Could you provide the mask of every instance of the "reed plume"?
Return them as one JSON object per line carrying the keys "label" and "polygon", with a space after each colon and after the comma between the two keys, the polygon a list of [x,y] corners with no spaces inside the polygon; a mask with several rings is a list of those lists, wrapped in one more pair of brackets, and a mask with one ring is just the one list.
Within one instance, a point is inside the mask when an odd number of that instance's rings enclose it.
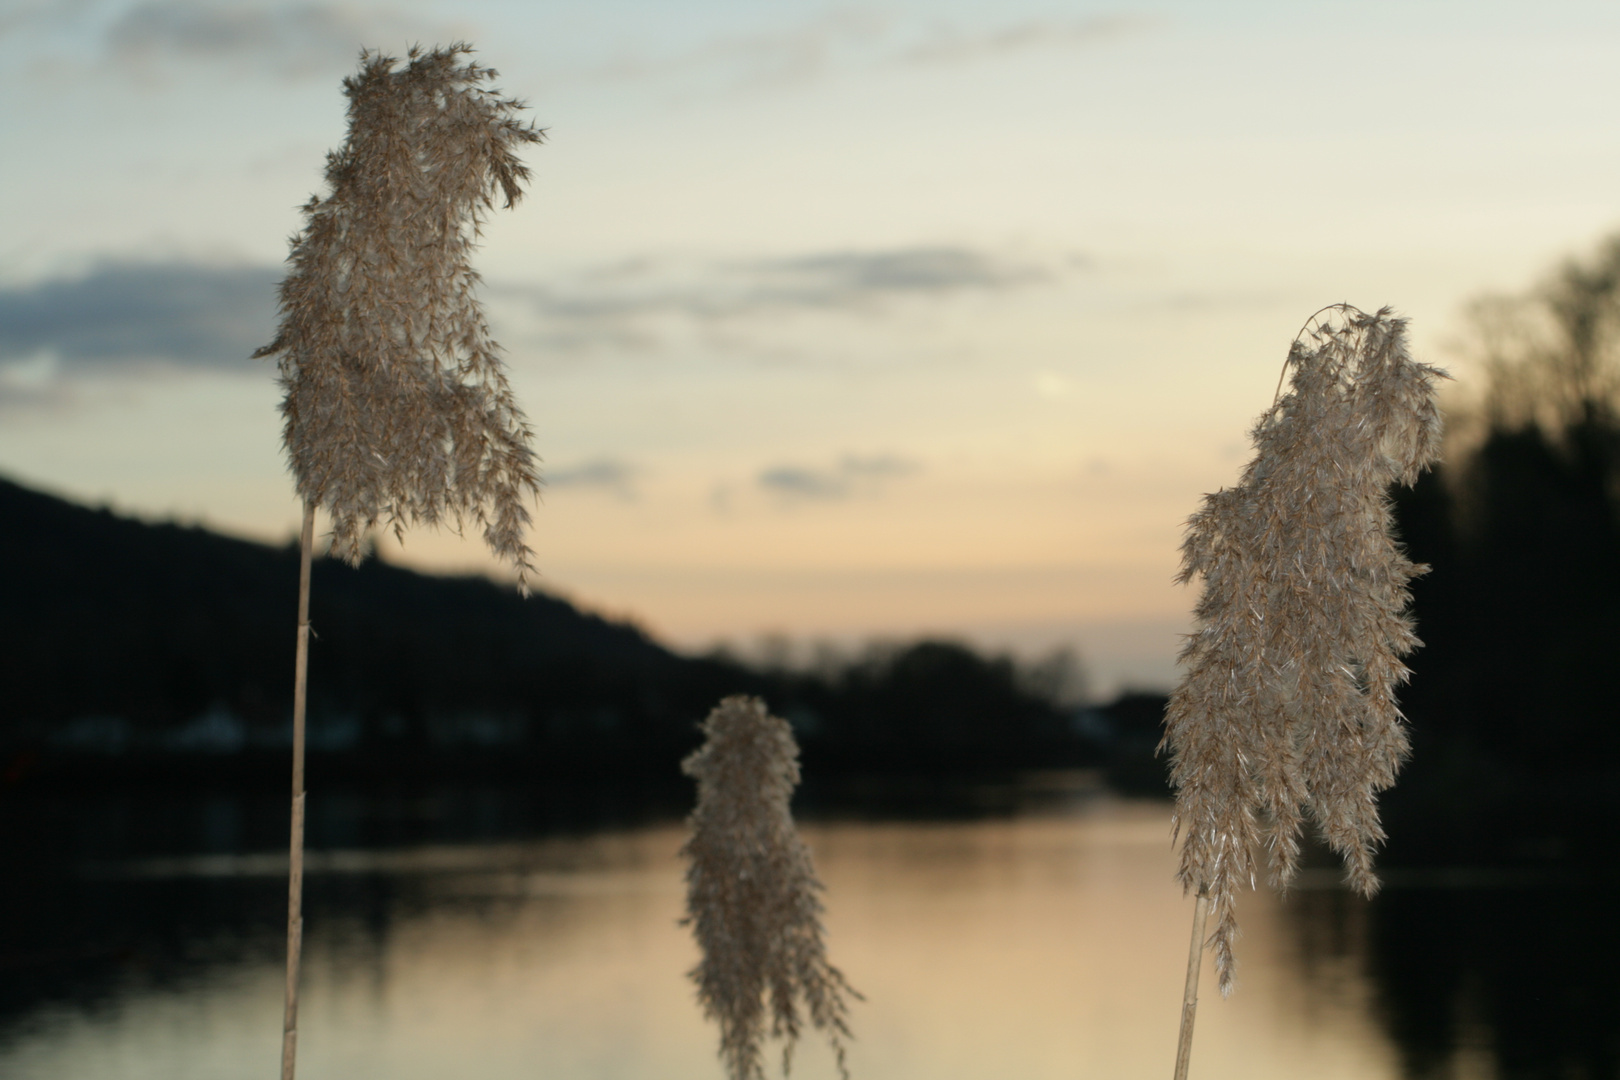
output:
{"label": "reed plume", "polygon": [[1171,752],[1176,828],[1182,839],[1178,878],[1216,918],[1212,944],[1223,995],[1234,987],[1235,896],[1242,885],[1254,886],[1256,850],[1265,848],[1274,882],[1284,888],[1296,873],[1306,815],[1345,862],[1347,882],[1366,897],[1378,890],[1372,855],[1383,838],[1375,795],[1391,784],[1409,749],[1395,690],[1410,674],[1400,658],[1419,644],[1407,612],[1409,580],[1428,569],[1408,561],[1392,533],[1389,485],[1410,484],[1438,457],[1442,438],[1435,383],[1445,372],[1413,361],[1406,346],[1406,319],[1337,305],[1313,317],[1290,350],[1291,388],[1252,428],[1255,455],[1236,486],[1208,496],[1189,521],[1179,581],[1203,578],[1195,629],[1179,657],[1184,673],[1170,699],[1162,748]]}
{"label": "reed plume", "polygon": [[524,534],[531,519],[524,498],[537,496],[540,482],[526,421],[517,406],[474,292],[479,279],[467,261],[497,188],[513,206],[529,173],[516,156],[520,144],[538,142],[542,134],[514,117],[522,105],[479,86],[497,73],[460,60],[472,48],[458,43],[428,52],[412,48],[405,64],[381,53],[361,52],[359,73],[344,80],[349,126],[344,146],[327,157],[328,194],[305,204],[306,227],[291,239],[290,271],[279,287],[280,324],[276,338],[253,355],[278,357],[286,451],[303,505],[295,681],[287,962],[282,1057],[282,1080],[294,1080],[296,1064],[305,798],[304,773],[311,561],[316,508],[324,505],[332,520],[332,553],[358,563],[365,532],[384,519],[400,534],[406,525],[477,522],[492,550],[513,564],[524,592],[535,567]]}
{"label": "reed plume", "polygon": [[788,723],[770,715],[760,699],[734,695],[723,700],[701,725],[706,743],[683,762],[682,771],[698,780],[698,801],[689,821],[691,834],[681,851],[687,859],[687,918],[704,956],[692,973],[705,1015],[721,1026],[720,1052],[732,1080],[763,1080],[762,1046],[769,1012],[770,1036],[784,1039],[783,1072],[790,1071],[792,1050],[802,1028],[801,1005],[812,1025],[826,1033],[835,1051],[841,1076],[848,1080],[844,1040],[850,1038],[844,994],[860,997],[827,961],[821,922],[823,886],[816,876],[809,851],[795,829],[788,804],[799,780],[798,749]]}
{"label": "reed plume", "polygon": [[509,208],[519,200],[528,171],[516,155],[521,145],[540,141],[543,133],[515,117],[522,104],[479,86],[497,72],[460,60],[472,48],[457,43],[430,51],[412,49],[403,68],[395,57],[363,51],[359,73],[344,80],[349,126],[343,148],[329,155],[325,173],[331,192],[305,204],[306,227],[291,239],[290,272],[280,286],[280,332],[255,356],[279,356],[285,445],[300,496],[331,514],[332,553],[357,564],[365,532],[382,520],[400,533],[406,525],[476,522],[492,550],[516,568],[521,588],[535,572],[525,533],[531,519],[526,503],[541,486],[529,428],[512,392],[474,290],[480,280],[468,260],[498,190]]}

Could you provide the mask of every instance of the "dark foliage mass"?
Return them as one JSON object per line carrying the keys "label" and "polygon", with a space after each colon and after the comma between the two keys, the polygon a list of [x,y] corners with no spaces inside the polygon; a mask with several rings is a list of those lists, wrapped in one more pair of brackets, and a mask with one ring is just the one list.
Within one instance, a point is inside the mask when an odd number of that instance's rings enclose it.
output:
{"label": "dark foliage mass", "polygon": [[1620,428],[1604,421],[1572,429],[1557,444],[1539,429],[1497,430],[1469,462],[1460,496],[1433,479],[1397,500],[1412,555],[1435,568],[1417,587],[1415,603],[1427,648],[1418,658],[1405,706],[1413,722],[1414,756],[1409,776],[1389,801],[1402,826],[1393,830],[1393,855],[1470,861],[1534,859],[1589,845],[1620,791],[1620,522],[1614,495],[1620,488]]}
{"label": "dark foliage mass", "polygon": [[1395,885],[1367,911],[1368,962],[1409,1077],[1450,1076],[1460,1046],[1487,1049],[1501,1077],[1616,1076],[1620,1057],[1612,1016],[1620,1000],[1612,973],[1620,955],[1613,911],[1615,876],[1606,827],[1620,798],[1620,542],[1615,497],[1620,491],[1620,426],[1602,417],[1553,432],[1534,426],[1499,426],[1476,448],[1396,497],[1397,515],[1412,557],[1434,568],[1412,585],[1418,631],[1426,644],[1410,661],[1415,673],[1401,700],[1411,723],[1412,758],[1395,786],[1381,797],[1390,840],[1381,860]]}
{"label": "dark foliage mass", "polygon": [[[605,621],[543,594],[527,598],[483,578],[436,578],[371,560],[354,569],[325,558],[314,565],[310,749],[328,768],[366,775],[552,771],[578,775],[677,774],[678,761],[697,743],[697,723],[720,697],[739,692],[761,695],[795,724],[813,770],[973,770],[1079,764],[1095,760],[1101,744],[1009,660],[987,658],[959,644],[930,642],[873,651],[828,673],[759,672],[720,657],[690,658],[671,653],[630,625]],[[85,769],[121,775],[281,768],[289,741],[297,551],[222,537],[199,528],[142,523],[0,482],[0,680],[8,690],[0,704],[0,772]]]}
{"label": "dark foliage mass", "polygon": [[1386,798],[1390,820],[1390,858],[1405,862],[1530,863],[1601,850],[1604,824],[1620,795],[1620,491],[1620,418],[1607,395],[1585,398],[1543,420],[1495,415],[1480,442],[1411,489],[1394,492],[1400,528],[1413,558],[1434,568],[1413,585],[1415,613],[1425,647],[1415,655],[1403,705],[1412,723],[1413,756],[1407,772]]}
{"label": "dark foliage mass", "polygon": [[1050,700],[1023,689],[1017,668],[1008,658],[986,658],[959,643],[923,641],[901,649],[875,649],[838,671],[819,675],[778,675],[778,696],[785,702],[784,711],[802,727],[807,766],[815,769],[872,768],[892,770],[972,767],[978,769],[1073,763],[1088,752],[1067,714]]}
{"label": "dark foliage mass", "polygon": [[1396,885],[1367,911],[1370,963],[1409,1076],[1451,1076],[1457,1047],[1470,1043],[1490,1051],[1500,1077],[1616,1076],[1620,1061],[1614,1017],[1620,944],[1612,911],[1616,872],[1607,828],[1620,798],[1620,407],[1620,241],[1589,262],[1571,262],[1526,297],[1484,302],[1475,311],[1492,377],[1487,407],[1474,439],[1455,448],[1443,468],[1395,495],[1398,526],[1412,558],[1433,568],[1412,585],[1417,629],[1426,645],[1411,658],[1412,678],[1401,699],[1411,725],[1412,756],[1399,781],[1382,799],[1390,841],[1382,859]]}

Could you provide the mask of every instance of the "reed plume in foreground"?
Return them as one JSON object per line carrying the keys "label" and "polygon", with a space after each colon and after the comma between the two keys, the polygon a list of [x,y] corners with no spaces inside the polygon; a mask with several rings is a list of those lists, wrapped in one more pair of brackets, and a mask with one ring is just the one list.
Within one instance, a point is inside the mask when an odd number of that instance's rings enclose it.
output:
{"label": "reed plume in foreground", "polygon": [[783,1070],[789,1072],[792,1048],[801,1031],[801,1003],[812,1025],[827,1034],[846,1080],[844,1039],[850,1038],[844,994],[860,997],[827,962],[821,922],[821,890],[808,849],[795,829],[788,804],[799,779],[798,748],[786,721],[769,715],[762,700],[735,695],[724,699],[702,723],[706,743],[683,762],[682,770],[698,781],[698,801],[689,821],[691,836],[681,850],[687,859],[687,913],[704,958],[692,972],[706,1016],[721,1026],[721,1054],[732,1080],[763,1080],[762,1047],[769,1012],[770,1036],[785,1039]]}
{"label": "reed plume in foreground", "polygon": [[359,74],[344,80],[350,126],[343,148],[327,157],[328,195],[305,204],[306,226],[291,242],[291,270],[279,288],[281,323],[276,339],[253,355],[279,357],[285,447],[303,504],[295,679],[287,966],[282,1057],[282,1080],[294,1080],[296,1062],[305,796],[304,777],[310,574],[316,507],[325,506],[332,518],[332,553],[358,563],[365,531],[382,519],[393,525],[478,522],[492,550],[515,565],[521,589],[535,570],[524,532],[531,519],[524,498],[538,495],[539,479],[526,422],[515,402],[474,292],[478,279],[467,260],[497,188],[512,206],[528,173],[515,154],[520,144],[539,141],[541,133],[514,118],[521,105],[479,87],[496,72],[458,61],[471,47],[459,43],[426,52],[413,48],[403,68],[395,58],[363,51]]}
{"label": "reed plume in foreground", "polygon": [[1285,887],[1296,872],[1305,815],[1345,860],[1348,883],[1368,897],[1378,889],[1372,854],[1384,837],[1374,796],[1393,780],[1409,749],[1395,690],[1410,674],[1400,658],[1419,644],[1406,610],[1409,580],[1426,569],[1409,561],[1392,535],[1388,486],[1411,483],[1438,458],[1442,436],[1435,384],[1445,373],[1412,360],[1406,345],[1406,321],[1383,309],[1374,316],[1337,304],[1332,321],[1310,322],[1290,350],[1291,390],[1260,418],[1251,435],[1257,452],[1236,486],[1210,495],[1189,522],[1179,581],[1203,578],[1195,628],[1180,657],[1185,674],[1170,697],[1163,744],[1172,754],[1176,827],[1182,838],[1179,880],[1208,901],[1217,922],[1211,939],[1223,995],[1234,986],[1235,895],[1243,884],[1254,885],[1256,848],[1266,848],[1274,882]]}
{"label": "reed plume in foreground", "polygon": [[280,286],[280,332],[256,356],[277,355],[283,389],[284,440],[301,497],[331,513],[333,554],[358,563],[365,531],[382,520],[399,532],[405,525],[477,522],[490,548],[515,566],[522,586],[535,571],[524,533],[531,519],[525,502],[538,494],[540,481],[526,420],[514,399],[475,292],[479,279],[467,261],[497,190],[509,208],[520,199],[528,171],[516,155],[521,144],[539,142],[542,133],[515,118],[521,104],[479,86],[496,72],[460,60],[471,48],[461,43],[430,51],[412,50],[402,68],[394,57],[362,52],[360,71],[342,84],[349,99],[347,140],[326,164],[330,193],[305,204],[306,226],[291,242],[291,271]]}

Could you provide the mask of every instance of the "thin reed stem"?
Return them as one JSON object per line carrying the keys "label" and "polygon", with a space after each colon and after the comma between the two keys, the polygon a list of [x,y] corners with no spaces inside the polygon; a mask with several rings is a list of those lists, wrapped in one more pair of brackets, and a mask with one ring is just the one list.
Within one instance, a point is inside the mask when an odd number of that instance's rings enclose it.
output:
{"label": "thin reed stem", "polygon": [[309,625],[309,602],[315,510],[315,502],[306,499],[300,538],[300,569],[293,719],[294,732],[293,747],[287,962],[281,1080],[294,1080],[296,1063],[298,994],[303,924],[301,913],[305,808],[305,744]]}
{"label": "thin reed stem", "polygon": [[1197,996],[1210,902],[1207,888],[1198,892],[1194,913],[1177,1055],[1173,1080],[1186,1080],[1189,1068],[1197,1004]]}

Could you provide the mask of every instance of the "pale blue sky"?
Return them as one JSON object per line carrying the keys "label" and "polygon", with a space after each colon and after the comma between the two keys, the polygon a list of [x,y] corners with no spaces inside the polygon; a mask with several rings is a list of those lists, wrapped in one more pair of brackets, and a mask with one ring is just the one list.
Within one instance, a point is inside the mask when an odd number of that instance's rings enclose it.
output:
{"label": "pale blue sky", "polygon": [[[490,310],[552,478],[534,540],[550,586],[688,646],[776,630],[809,637],[952,632],[1029,647],[1071,640],[1089,653],[1101,683],[1163,681],[1191,595],[1171,585],[1181,524],[1202,494],[1235,478],[1250,421],[1268,402],[1289,338],[1312,309],[1340,299],[1409,313],[1420,353],[1440,362],[1461,303],[1481,290],[1518,288],[1620,224],[1620,9],[1611,3],[758,3],[54,3],[0,3],[0,326],[0,473],[76,497],[279,540],[297,517],[280,456],[271,373],[244,354],[270,333],[270,287],[328,151],[343,139],[341,81],[361,43],[389,49],[466,37],[549,132],[526,203],[491,220],[480,260]],[[396,557],[433,567],[487,567],[473,543],[416,535]]]}

